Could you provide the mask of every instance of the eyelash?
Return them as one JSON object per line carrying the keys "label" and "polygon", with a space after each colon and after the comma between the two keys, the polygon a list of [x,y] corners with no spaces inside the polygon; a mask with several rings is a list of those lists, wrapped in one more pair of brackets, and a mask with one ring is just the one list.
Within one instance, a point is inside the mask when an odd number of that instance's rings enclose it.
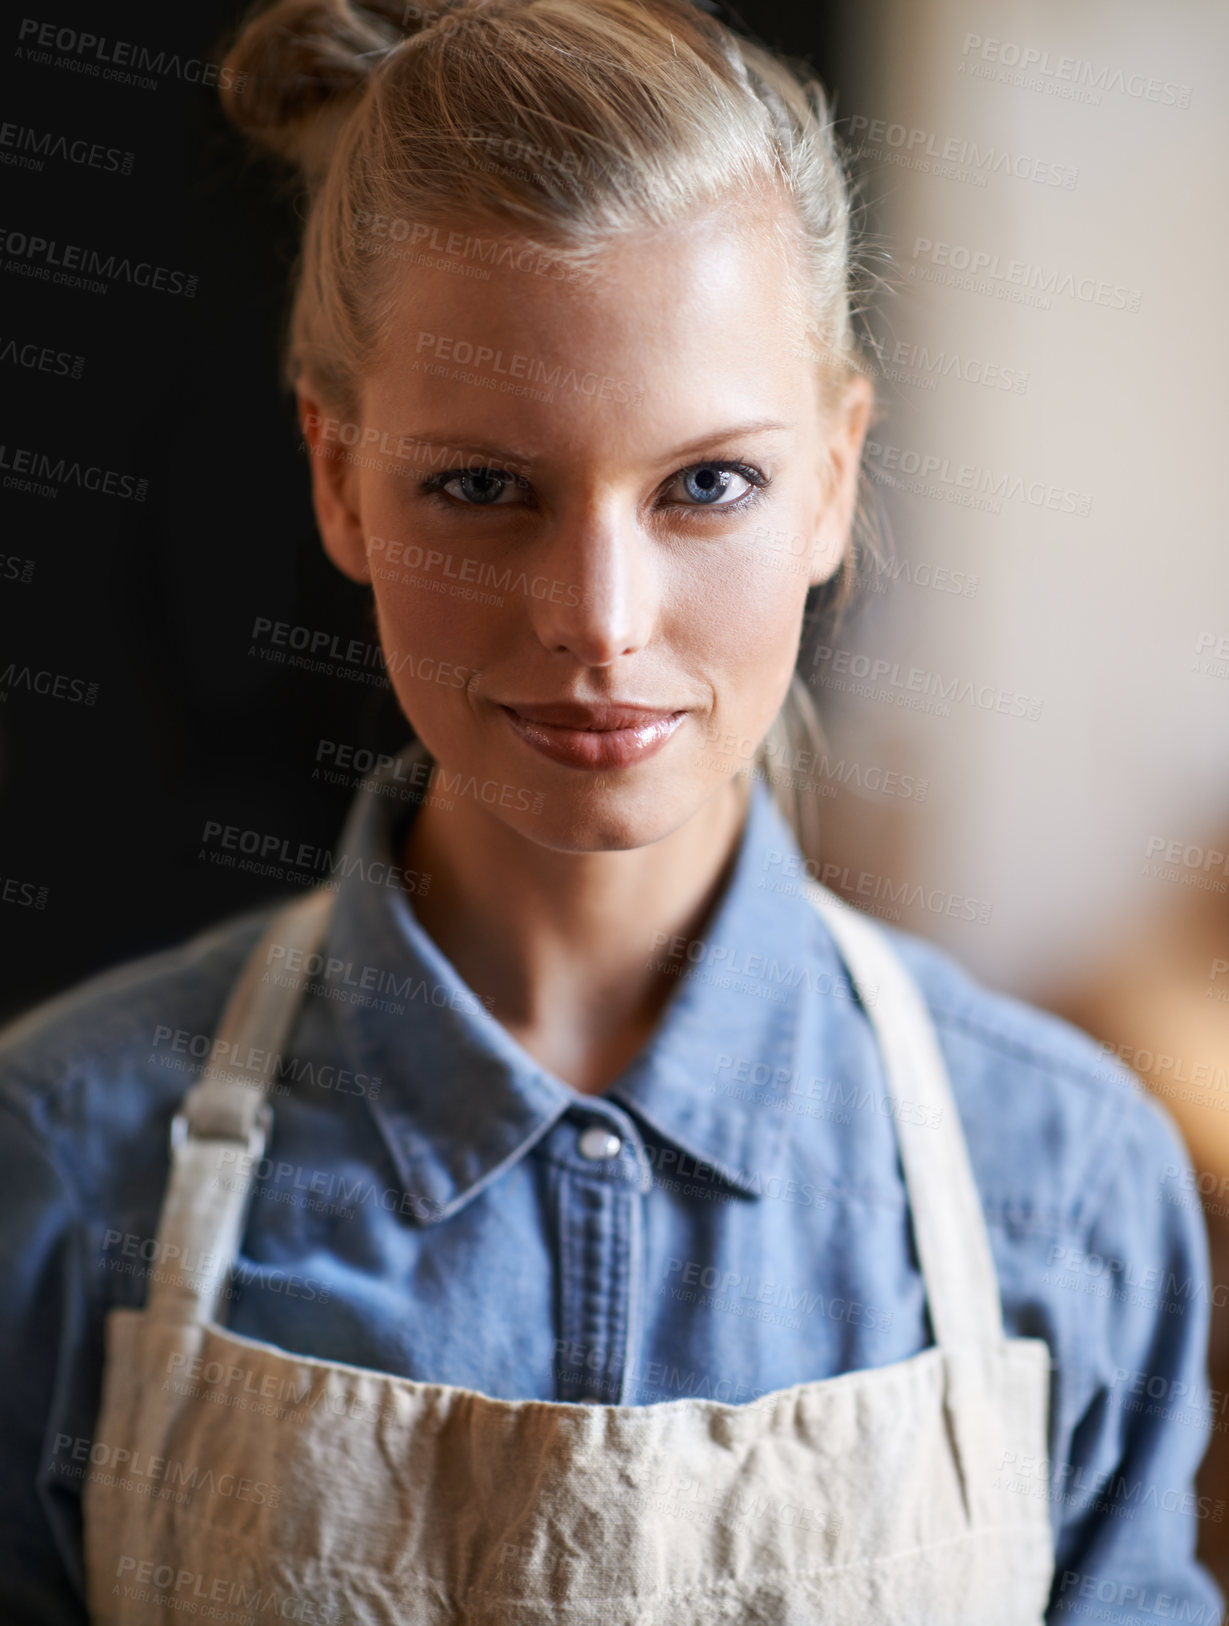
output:
{"label": "eyelash", "polygon": [[[714,511],[726,514],[745,511],[761,501],[771,483],[771,477],[753,465],[731,460],[702,460],[676,470],[667,481],[667,488],[687,474],[705,468],[736,473],[748,482],[750,489],[733,502],[712,504],[681,502],[668,505],[694,512]],[[486,474],[493,475],[519,486],[528,487],[528,482],[506,470],[485,466],[457,468],[439,471],[420,482],[420,492],[453,510],[460,508],[477,509],[525,505],[480,504],[453,497],[441,488],[462,475]]]}

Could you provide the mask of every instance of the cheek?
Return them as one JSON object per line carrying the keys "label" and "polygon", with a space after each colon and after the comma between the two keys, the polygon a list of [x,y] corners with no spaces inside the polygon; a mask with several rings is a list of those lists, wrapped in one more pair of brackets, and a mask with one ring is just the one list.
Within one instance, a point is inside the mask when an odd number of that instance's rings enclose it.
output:
{"label": "cheek", "polygon": [[694,612],[687,617],[689,642],[701,653],[717,681],[718,699],[728,708],[736,708],[749,718],[764,711],[771,722],[794,669],[808,584],[805,562],[784,552],[756,549],[729,569],[709,578],[703,591],[693,589]]}
{"label": "cheek", "polygon": [[364,494],[362,515],[372,586],[385,645],[420,647],[439,657],[474,666],[487,666],[506,642],[518,612],[513,593],[506,590],[517,574],[507,567],[496,544],[459,526],[443,523],[424,501],[421,506],[394,484]]}
{"label": "cheek", "polygon": [[[465,704],[466,688],[478,670],[490,661],[490,611],[420,585],[414,578],[425,575],[426,565],[418,572],[405,565],[399,569],[399,580],[374,580],[378,632],[391,683],[408,715],[452,713]],[[440,579],[437,572],[425,580]]]}
{"label": "cheek", "polygon": [[382,645],[392,670],[398,662],[413,670],[420,655],[458,665],[478,665],[500,611],[479,588],[479,562],[448,540],[434,537],[428,525],[412,525],[395,505],[372,503],[363,514],[372,586]]}
{"label": "cheek", "polygon": [[493,618],[498,612],[451,589],[459,585],[448,554],[424,544],[389,545],[381,556],[372,550],[372,582],[379,639],[391,684],[400,707],[412,726],[438,751],[442,740],[464,730],[469,707],[469,686],[480,668],[490,664]]}

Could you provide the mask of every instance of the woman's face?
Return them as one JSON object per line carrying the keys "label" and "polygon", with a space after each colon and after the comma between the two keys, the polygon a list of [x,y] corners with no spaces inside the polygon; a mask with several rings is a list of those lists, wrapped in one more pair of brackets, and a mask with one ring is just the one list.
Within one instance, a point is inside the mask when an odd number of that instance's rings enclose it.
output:
{"label": "woman's face", "polygon": [[[724,212],[657,234],[637,234],[604,251],[595,275],[570,280],[560,264],[528,253],[449,261],[446,232],[436,232],[434,265],[405,268],[390,342],[361,395],[361,433],[353,456],[338,455],[358,431],[341,431],[306,394],[300,408],[312,451],[317,512],[330,557],[352,578],[371,582],[389,675],[402,708],[445,775],[474,776],[488,816],[555,850],[588,851],[642,847],[678,829],[744,766],[774,720],[793,673],[807,588],[837,571],[846,545],[870,390],[858,379],[825,420],[815,360],[790,320],[790,270],[763,211],[732,224]],[[487,264],[488,279],[457,273]]]}

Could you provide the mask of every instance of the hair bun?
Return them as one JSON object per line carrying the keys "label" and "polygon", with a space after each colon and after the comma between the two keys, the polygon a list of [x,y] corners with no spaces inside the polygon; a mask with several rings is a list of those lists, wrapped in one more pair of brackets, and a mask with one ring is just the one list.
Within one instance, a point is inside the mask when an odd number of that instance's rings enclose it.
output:
{"label": "hair bun", "polygon": [[225,58],[220,90],[224,111],[233,124],[260,144],[298,167],[310,181],[323,173],[334,146],[340,123],[356,101],[385,52],[415,29],[404,24],[422,21],[422,9],[403,0],[275,0],[271,6],[258,6],[243,20]]}

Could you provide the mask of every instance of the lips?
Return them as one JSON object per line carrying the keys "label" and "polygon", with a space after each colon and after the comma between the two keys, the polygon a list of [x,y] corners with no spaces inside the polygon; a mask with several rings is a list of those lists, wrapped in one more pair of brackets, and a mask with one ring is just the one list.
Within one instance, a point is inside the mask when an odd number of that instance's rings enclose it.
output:
{"label": "lips", "polygon": [[564,701],[544,704],[513,704],[506,707],[527,721],[589,731],[604,732],[636,727],[676,714],[669,709],[644,707],[639,705],[611,703],[590,704]]}
{"label": "lips", "polygon": [[520,703],[499,707],[516,733],[528,746],[562,765],[589,770],[624,768],[646,759],[664,746],[677,729],[686,713],[625,703],[588,704],[563,701],[540,704]]}

